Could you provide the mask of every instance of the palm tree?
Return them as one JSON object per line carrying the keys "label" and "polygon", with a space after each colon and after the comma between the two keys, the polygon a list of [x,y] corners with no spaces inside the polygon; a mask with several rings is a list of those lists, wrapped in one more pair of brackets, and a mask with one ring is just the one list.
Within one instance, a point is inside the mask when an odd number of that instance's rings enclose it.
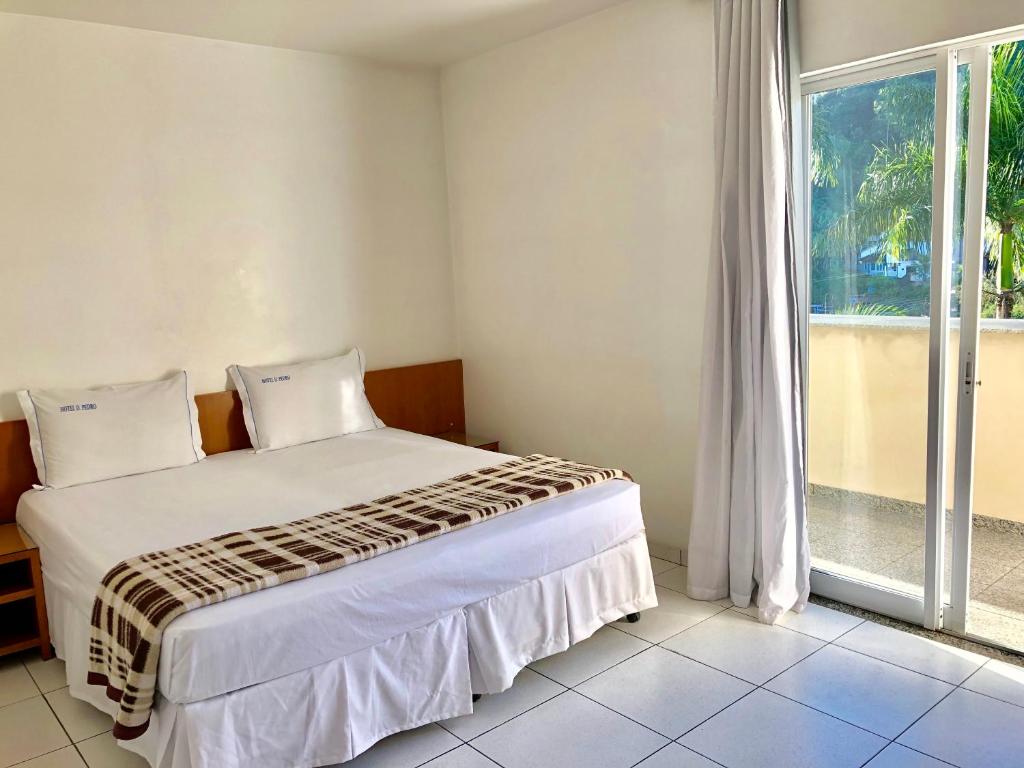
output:
{"label": "palm tree", "polygon": [[1008,318],[1012,316],[1015,295],[1022,289],[1016,280],[1016,274],[1024,264],[1024,154],[1024,42],[996,47],[993,54],[990,123],[988,185],[986,214],[998,229],[999,260],[998,281],[998,316]]}
{"label": "palm tree", "polygon": [[[924,244],[930,243],[933,154],[934,80],[920,77],[905,77],[891,80],[878,89],[874,108],[887,133],[876,145],[853,205],[816,236],[812,245],[812,256],[862,250],[872,244],[879,260],[901,261],[909,250],[918,261],[926,261]],[[1024,289],[1015,277],[1024,267],[1024,41],[995,47],[993,54],[990,125],[987,215],[998,232],[999,271],[996,282],[998,317],[1011,317],[1015,295]],[[842,173],[841,154],[836,152],[828,111],[815,112],[812,128],[812,182],[818,187],[835,186]],[[959,158],[961,178],[965,176],[966,148],[961,145]],[[962,115],[966,117],[968,89],[961,87]]]}

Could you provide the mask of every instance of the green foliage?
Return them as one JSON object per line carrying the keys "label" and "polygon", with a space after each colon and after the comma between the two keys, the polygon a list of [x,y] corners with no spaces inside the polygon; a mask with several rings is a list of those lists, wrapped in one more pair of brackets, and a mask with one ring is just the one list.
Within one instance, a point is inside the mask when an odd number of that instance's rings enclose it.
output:
{"label": "green foliage", "polygon": [[[815,103],[812,125],[812,144],[816,135],[831,137],[817,152],[823,156],[839,148],[836,176],[844,174],[858,183],[843,200],[824,200],[814,190],[814,206],[828,209],[824,219],[816,220],[812,240],[812,255],[847,253],[850,267],[855,268],[855,259],[868,245],[875,245],[878,259],[899,260],[907,250],[930,241],[935,83],[933,73],[923,73],[826,92]],[[841,109],[840,102],[853,101],[857,110]]]}
{"label": "green foliage", "polygon": [[816,121],[812,121],[812,134],[810,164],[812,184],[821,187],[836,187],[839,182],[838,173],[841,161],[841,154],[833,133],[829,130],[830,122],[826,116]]}
{"label": "green foliage", "polygon": [[1002,266],[998,288],[1003,292],[1015,290],[1016,275],[1024,262],[1024,250],[1019,247],[1020,231],[1024,221],[1024,42],[1011,45],[998,46],[993,52],[990,118],[989,163],[987,203],[987,217],[999,226],[998,245]]}
{"label": "green foliage", "polygon": [[[861,292],[857,271],[866,254],[873,253],[878,260],[918,262],[926,277],[929,271],[935,101],[935,75],[932,71],[828,91],[813,97],[811,164],[812,196],[812,302],[819,305],[858,304],[847,299]],[[993,52],[987,214],[991,223],[988,250],[993,268],[1002,252],[1004,269],[1000,278],[986,276],[994,292],[1022,291],[1020,277],[1024,267],[1024,41],[995,47]],[[968,91],[964,76],[959,79],[961,141],[958,147],[958,208],[961,212],[966,163],[966,123]],[[902,291],[919,292],[920,285],[889,278]],[[897,301],[892,308],[914,312],[918,296],[909,302]],[[919,313],[927,314],[927,291]],[[1010,301],[1002,310],[1018,314]],[[844,275],[845,289],[837,283],[836,275]],[[962,224],[958,221],[955,236],[960,237]],[[847,291],[837,298],[836,288]]]}
{"label": "green foliage", "polygon": [[823,270],[813,277],[812,295],[817,306],[830,312],[841,312],[836,308],[854,304],[871,304],[895,307],[898,315],[926,315],[929,299],[929,286],[925,283],[916,283],[906,279],[896,279],[861,273],[845,273],[836,267],[829,272]]}
{"label": "green foliage", "polygon": [[934,114],[935,106],[935,84],[933,76],[917,76],[884,81],[878,92],[874,106],[875,112],[889,133],[885,138],[884,144],[891,145],[907,141],[913,141],[930,144],[933,140],[933,121],[928,118]]}
{"label": "green foliage", "polygon": [[929,242],[931,237],[931,188],[930,181],[933,165],[933,145],[921,139],[912,139],[897,144],[877,147],[875,155],[867,169],[864,181],[857,195],[855,235],[864,243],[875,237],[879,239],[880,255],[899,261],[907,249],[915,248],[916,244]]}
{"label": "green foliage", "polygon": [[848,304],[836,310],[836,314],[844,315],[867,316],[906,316],[906,311],[896,306],[880,304],[865,304],[857,303],[855,304]]}

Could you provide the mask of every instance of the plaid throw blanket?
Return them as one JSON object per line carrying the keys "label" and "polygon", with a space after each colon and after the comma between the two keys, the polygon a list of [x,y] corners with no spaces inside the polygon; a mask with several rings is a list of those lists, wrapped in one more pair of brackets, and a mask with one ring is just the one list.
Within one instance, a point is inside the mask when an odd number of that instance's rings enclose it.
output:
{"label": "plaid throw blanket", "polygon": [[537,454],[464,474],[438,483],[291,522],[220,535],[201,542],[136,557],[118,564],[103,578],[93,606],[88,683],[105,686],[107,696],[120,704],[112,734],[124,741],[138,737],[147,729],[154,699],[163,632],[174,618],[188,611],[234,597],[325,572],[466,527],[522,507],[613,479],[629,479],[623,471],[593,467]]}

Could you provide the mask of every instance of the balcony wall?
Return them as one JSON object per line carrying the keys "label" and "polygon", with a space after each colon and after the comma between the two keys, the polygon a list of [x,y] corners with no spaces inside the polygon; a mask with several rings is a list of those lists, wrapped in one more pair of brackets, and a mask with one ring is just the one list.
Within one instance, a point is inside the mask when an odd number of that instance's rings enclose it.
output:
{"label": "balcony wall", "polygon": [[[924,504],[926,466],[928,329],[927,319],[837,316],[811,316],[809,352],[809,473],[810,483]],[[975,514],[1024,523],[1024,321],[983,321],[979,354],[979,377],[983,383],[977,391],[976,471],[974,486]],[[947,414],[952,447],[955,425],[955,376],[959,347],[959,333],[956,325],[951,332]],[[952,456],[948,461],[949,497],[946,506],[952,506]]]}

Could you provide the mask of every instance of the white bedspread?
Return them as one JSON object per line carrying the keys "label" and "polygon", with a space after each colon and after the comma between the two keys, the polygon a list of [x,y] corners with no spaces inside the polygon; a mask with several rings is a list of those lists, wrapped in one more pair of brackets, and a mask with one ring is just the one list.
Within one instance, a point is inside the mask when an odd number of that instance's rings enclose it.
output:
{"label": "white bedspread", "polygon": [[[616,481],[528,507],[476,526],[332,572],[193,611],[172,623],[165,636],[158,686],[162,696],[177,704],[198,701],[322,664],[428,624],[462,606],[472,604],[601,553],[643,532],[637,485]],[[242,451],[215,455],[196,465],[59,490],[26,493],[18,505],[17,520],[39,544],[47,581],[59,587],[86,616],[90,612],[95,587],[111,566],[130,556],[200,540],[227,531],[290,520],[440,480],[510,458],[392,429],[382,429],[256,455]]]}

